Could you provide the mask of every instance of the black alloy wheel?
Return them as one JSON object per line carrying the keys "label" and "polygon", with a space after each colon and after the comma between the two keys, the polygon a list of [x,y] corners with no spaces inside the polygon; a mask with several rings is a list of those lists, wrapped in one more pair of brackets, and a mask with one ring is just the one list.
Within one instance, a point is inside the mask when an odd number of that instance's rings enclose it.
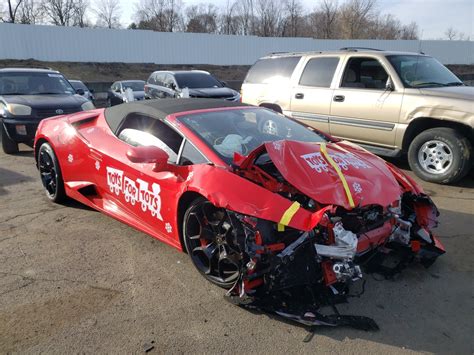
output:
{"label": "black alloy wheel", "polygon": [[235,231],[231,220],[226,210],[215,206],[210,202],[203,198],[198,198],[190,205],[185,214],[183,224],[184,241],[186,249],[194,265],[201,274],[209,281],[221,287],[230,288],[236,281],[239,278],[241,266],[239,247],[235,244]]}
{"label": "black alloy wheel", "polygon": [[51,200],[58,203],[64,200],[66,195],[65,194],[64,185],[60,168],[55,154],[51,146],[47,143],[43,143],[38,152],[38,167],[40,174],[42,183],[46,193],[46,196]]}

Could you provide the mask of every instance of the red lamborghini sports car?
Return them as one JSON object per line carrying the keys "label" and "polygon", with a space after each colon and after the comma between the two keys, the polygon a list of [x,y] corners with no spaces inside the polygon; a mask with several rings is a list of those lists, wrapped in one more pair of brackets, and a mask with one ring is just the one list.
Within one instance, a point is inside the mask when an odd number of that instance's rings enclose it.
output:
{"label": "red lamborghini sports car", "polygon": [[414,261],[429,267],[445,250],[430,230],[437,225],[438,211],[430,199],[412,179],[390,164],[354,144],[336,139],[270,110],[221,100],[191,99],[149,100],[42,120],[35,136],[35,155],[42,182],[49,199],[58,203],[67,196],[113,217],[187,253],[198,271],[209,281],[228,289],[227,299],[242,306],[272,312],[307,325],[348,325],[364,329],[376,329],[376,324],[370,318],[322,313],[321,308],[339,303],[351,293],[349,285],[363,280],[363,274],[374,272],[390,277]]}

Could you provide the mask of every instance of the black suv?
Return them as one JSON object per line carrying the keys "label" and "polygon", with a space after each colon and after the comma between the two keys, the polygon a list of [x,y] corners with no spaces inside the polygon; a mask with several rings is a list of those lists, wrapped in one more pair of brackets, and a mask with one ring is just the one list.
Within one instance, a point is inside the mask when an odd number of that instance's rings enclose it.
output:
{"label": "black suv", "polygon": [[2,147],[5,153],[10,154],[18,152],[18,143],[32,144],[39,121],[45,118],[58,115],[93,109],[94,105],[82,96],[82,90],[76,91],[62,74],[57,71],[46,69],[13,68],[0,69],[0,124]]}
{"label": "black suv", "polygon": [[145,88],[145,99],[173,98],[183,98],[187,97],[196,98],[206,98],[225,99],[231,101],[240,101],[240,93],[230,88],[226,87],[225,82],[220,81],[207,72],[199,70],[191,70],[189,71],[157,71],[152,73],[148,79]]}

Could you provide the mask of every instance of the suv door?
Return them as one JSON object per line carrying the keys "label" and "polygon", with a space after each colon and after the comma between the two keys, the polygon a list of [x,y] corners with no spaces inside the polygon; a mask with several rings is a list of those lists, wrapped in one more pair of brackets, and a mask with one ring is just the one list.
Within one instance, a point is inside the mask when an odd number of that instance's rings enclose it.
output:
{"label": "suv door", "polygon": [[331,85],[340,60],[339,56],[321,56],[307,59],[302,70],[301,75],[297,74],[298,82],[291,88],[291,99],[290,104],[291,116],[313,127],[325,132],[329,132],[329,118],[331,101],[333,94],[333,89]]}
{"label": "suv door", "polygon": [[402,88],[396,88],[386,89],[387,80],[395,75],[390,66],[377,57],[354,55],[346,58],[345,68],[338,86],[334,92],[331,105],[329,126],[331,135],[356,141],[363,143],[384,146],[388,148],[393,148],[395,143],[396,128],[399,121],[403,92]]}

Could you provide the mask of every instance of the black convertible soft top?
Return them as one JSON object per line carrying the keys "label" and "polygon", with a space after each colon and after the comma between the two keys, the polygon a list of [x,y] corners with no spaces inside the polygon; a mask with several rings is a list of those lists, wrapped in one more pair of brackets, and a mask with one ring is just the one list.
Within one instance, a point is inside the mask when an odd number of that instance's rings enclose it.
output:
{"label": "black convertible soft top", "polygon": [[107,108],[105,111],[105,118],[112,131],[116,133],[117,129],[121,126],[122,121],[131,113],[141,113],[146,114],[157,119],[163,120],[168,115],[182,112],[216,108],[249,106],[240,102],[232,102],[220,99],[185,98],[181,99],[162,99],[148,100],[123,104]]}

